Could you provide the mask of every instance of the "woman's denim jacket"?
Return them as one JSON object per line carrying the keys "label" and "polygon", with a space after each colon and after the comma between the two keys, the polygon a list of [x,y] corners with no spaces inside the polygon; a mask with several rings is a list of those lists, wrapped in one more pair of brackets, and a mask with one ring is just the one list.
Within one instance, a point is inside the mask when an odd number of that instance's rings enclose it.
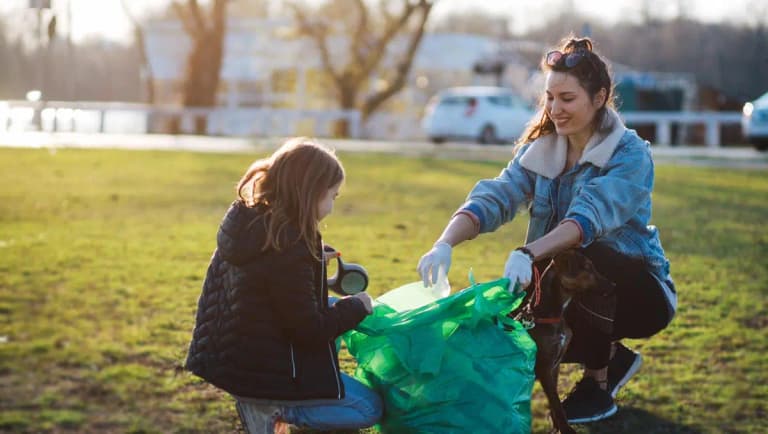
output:
{"label": "woman's denim jacket", "polygon": [[514,158],[497,178],[479,181],[472,190],[460,211],[467,211],[477,217],[480,233],[491,232],[512,219],[520,207],[527,206],[530,216],[526,244],[543,236],[564,220],[576,221],[582,232],[581,246],[585,247],[594,242],[600,243],[628,256],[642,259],[650,271],[663,285],[673,313],[676,307],[676,296],[669,272],[669,262],[664,254],[656,227],[648,224],[651,217],[651,196],[654,178],[654,167],[649,144],[623,125],[616,112],[609,110],[598,130],[588,142],[580,159],[574,167],[564,172],[567,154],[567,138],[554,134],[549,134],[521,147]]}

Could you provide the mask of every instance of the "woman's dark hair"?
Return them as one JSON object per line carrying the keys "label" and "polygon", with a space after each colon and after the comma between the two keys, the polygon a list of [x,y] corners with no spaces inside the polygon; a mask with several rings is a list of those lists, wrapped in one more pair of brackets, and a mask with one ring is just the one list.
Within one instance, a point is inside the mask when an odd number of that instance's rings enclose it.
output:
{"label": "woman's dark hair", "polygon": [[[601,123],[605,115],[607,106],[613,108],[613,92],[611,76],[607,65],[601,56],[593,51],[593,45],[590,38],[576,38],[571,35],[561,41],[558,49],[548,52],[541,61],[541,68],[544,73],[551,71],[562,72],[574,76],[578,81],[581,87],[585,89],[592,100],[602,88],[607,92],[605,102],[595,115],[594,124],[596,128]],[[539,106],[539,111],[535,117],[531,119],[518,142],[518,146],[532,141],[538,138],[555,132],[554,124],[545,111],[546,95],[542,95]]]}

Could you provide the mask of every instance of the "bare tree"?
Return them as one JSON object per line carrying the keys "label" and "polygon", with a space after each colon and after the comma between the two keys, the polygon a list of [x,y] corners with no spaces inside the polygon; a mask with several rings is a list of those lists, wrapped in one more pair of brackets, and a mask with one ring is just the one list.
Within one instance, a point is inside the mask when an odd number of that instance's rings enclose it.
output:
{"label": "bare tree", "polygon": [[759,30],[768,28],[768,4],[763,0],[751,0],[747,5],[744,12],[746,15],[748,25]]}
{"label": "bare tree", "polygon": [[152,68],[147,56],[146,45],[146,40],[143,28],[131,11],[126,0],[121,0],[121,5],[126,15],[133,26],[134,32],[134,43],[136,46],[139,56],[143,73],[144,86],[146,101],[151,104],[154,103],[154,77]]}
{"label": "bare tree", "polygon": [[[417,0],[380,1],[378,9],[374,15],[364,0],[339,0],[323,3],[318,13],[311,13],[307,7],[294,2],[289,5],[293,11],[300,33],[312,39],[320,55],[322,67],[333,83],[340,108],[345,109],[359,109],[363,122],[391,97],[400,91],[406,83],[415,55],[424,33],[426,23],[435,1]],[[339,33],[344,34],[348,43],[346,59],[333,59],[330,39]],[[383,65],[390,49],[400,34],[405,38],[405,48],[389,69]],[[347,122],[338,122],[333,133],[338,136],[347,136],[349,132]],[[381,78],[371,93],[361,97],[374,73]],[[337,26],[329,24],[332,19]]]}
{"label": "bare tree", "polygon": [[271,13],[270,8],[273,4],[273,0],[249,0],[245,1],[230,1],[228,8],[228,12],[230,16],[244,18],[251,18],[255,17],[264,18],[269,17]]}
{"label": "bare tree", "polygon": [[[215,105],[223,56],[223,50],[226,27],[226,7],[228,0],[213,0],[209,11],[203,11],[196,0],[187,0],[183,5],[179,0],[173,3],[174,9],[192,43],[192,47],[187,59],[182,87],[182,104],[186,107],[211,107]],[[195,133],[200,134],[206,133],[206,120],[202,117],[195,119]],[[178,119],[170,127],[175,133],[179,130]]]}
{"label": "bare tree", "polygon": [[649,24],[624,24],[620,33],[613,27],[601,28],[596,37],[599,49],[613,61],[641,71],[648,71],[692,74],[698,85],[713,87],[727,96],[747,100],[754,98],[768,89],[768,38],[765,29],[725,24],[704,23],[688,19],[660,20],[653,24],[653,32],[648,31]]}

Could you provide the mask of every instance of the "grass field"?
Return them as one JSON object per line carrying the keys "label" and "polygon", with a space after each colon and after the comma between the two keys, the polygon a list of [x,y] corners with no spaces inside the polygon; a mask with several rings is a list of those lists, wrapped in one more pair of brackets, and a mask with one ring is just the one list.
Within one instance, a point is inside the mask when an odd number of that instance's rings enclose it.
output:
{"label": "grass field", "polygon": [[[0,432],[236,432],[239,428],[232,399],[181,370],[197,299],[219,220],[233,197],[233,185],[254,156],[157,152],[0,149]],[[768,172],[664,166],[657,167],[654,217],[672,265],[680,297],[679,314],[669,328],[650,340],[629,342],[645,356],[644,370],[619,395],[620,412],[610,421],[577,428],[582,433],[768,433],[768,308],[765,301],[768,290]],[[415,264],[476,180],[496,175],[504,162],[467,162],[342,153],[349,177],[333,215],[325,221],[324,239],[342,251],[347,260],[364,264],[370,273],[373,295],[417,279]],[[502,229],[456,249],[451,278],[454,289],[466,286],[470,266],[480,281],[498,278],[509,249],[519,244],[525,234],[525,214]],[[534,433],[547,431],[546,404],[537,384],[533,401]],[[572,381],[577,373],[570,371],[563,381]]]}

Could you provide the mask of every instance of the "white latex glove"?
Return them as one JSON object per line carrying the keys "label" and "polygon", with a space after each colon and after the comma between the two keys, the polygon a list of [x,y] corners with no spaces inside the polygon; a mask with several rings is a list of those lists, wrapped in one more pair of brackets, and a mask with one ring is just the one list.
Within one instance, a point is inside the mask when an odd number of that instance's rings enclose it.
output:
{"label": "white latex glove", "polygon": [[451,262],[452,247],[447,242],[439,242],[434,245],[432,249],[422,256],[418,264],[417,269],[423,281],[425,287],[429,287],[437,283],[440,268],[442,268],[444,273],[447,275]]}
{"label": "white latex glove", "polygon": [[504,276],[510,280],[509,292],[513,292],[515,288],[515,282],[519,282],[521,290],[527,288],[531,282],[533,261],[531,259],[526,253],[518,250],[514,250],[510,254],[506,262],[504,272]]}

